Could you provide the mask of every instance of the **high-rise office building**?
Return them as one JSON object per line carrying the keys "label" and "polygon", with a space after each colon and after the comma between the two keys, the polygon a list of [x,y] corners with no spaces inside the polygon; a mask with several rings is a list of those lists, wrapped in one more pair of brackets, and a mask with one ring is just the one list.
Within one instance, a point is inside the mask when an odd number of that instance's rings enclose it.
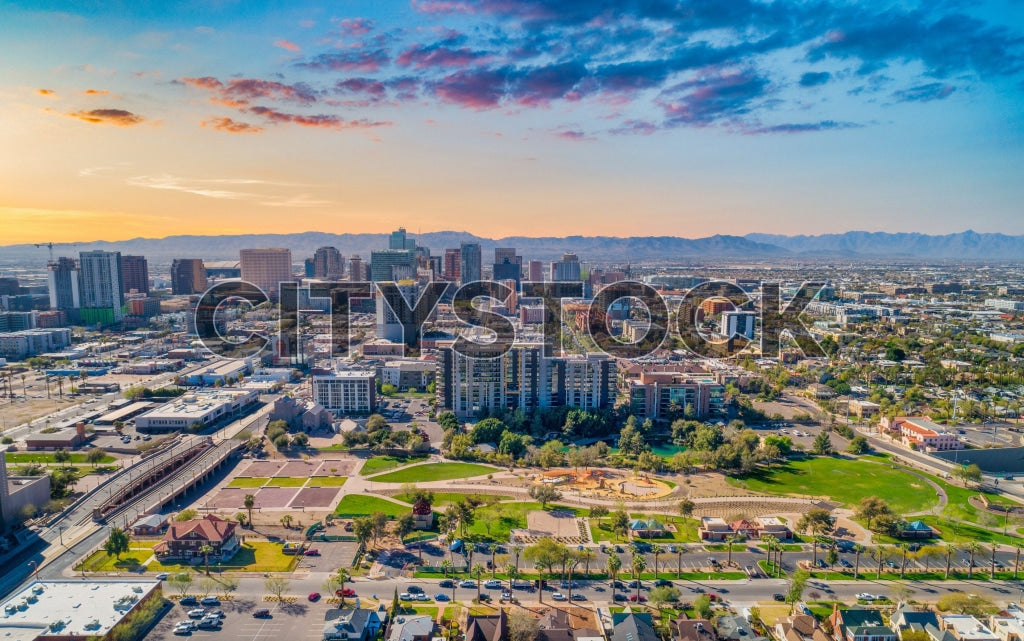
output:
{"label": "high-rise office building", "polygon": [[124,304],[121,267],[121,252],[89,251],[80,253],[79,259],[80,269],[81,318],[84,324],[109,325],[119,323],[123,319],[122,308]]}
{"label": "high-rise office building", "polygon": [[741,336],[753,341],[755,329],[756,312],[750,311],[724,311],[721,316],[720,333],[724,336],[728,337]]}
{"label": "high-rise office building", "polygon": [[495,248],[494,253],[494,264],[503,264],[506,260],[511,263],[516,263],[522,266],[522,256],[517,256],[515,248]]}
{"label": "high-rise office building", "polygon": [[187,295],[205,292],[207,285],[206,270],[202,259],[192,258],[174,259],[171,266],[171,273],[172,293],[176,295]]}
{"label": "high-rise office building", "polygon": [[539,260],[530,260],[528,266],[528,280],[531,282],[544,282],[543,263]]}
{"label": "high-rise office building", "polygon": [[149,294],[149,284],[148,263],[145,257],[141,256],[123,255],[121,258],[121,265],[123,293],[131,293],[133,292],[145,294]]}
{"label": "high-rise office building", "polygon": [[257,249],[240,249],[241,279],[254,285],[260,289],[272,300],[279,300],[280,283],[293,282],[291,250],[284,248],[261,248]]}
{"label": "high-rise office building", "polygon": [[377,296],[376,303],[377,338],[395,342],[403,341],[410,346],[416,346],[419,340],[419,331],[427,317],[415,314],[415,307],[420,294],[420,287],[414,281],[402,281],[395,283],[388,283],[395,286],[388,288]]}
{"label": "high-rise office building", "polygon": [[366,265],[359,255],[353,255],[349,262],[349,281],[359,282],[368,280],[368,275],[366,272]]}
{"label": "high-rise office building", "polygon": [[517,263],[511,262],[505,257],[504,262],[494,264],[492,273],[494,281],[514,281],[513,284],[517,290],[521,279],[521,266]]}
{"label": "high-rise office building", "polygon": [[400,227],[398,230],[391,232],[389,239],[389,249],[396,250],[416,250],[416,245],[415,240],[407,237],[407,233],[405,227]]}
{"label": "high-rise office building", "polygon": [[313,276],[317,278],[336,280],[340,279],[343,275],[344,271],[344,259],[342,255],[335,247],[329,246],[325,246],[317,249],[313,257],[314,271]]}
{"label": "high-rise office building", "polygon": [[442,274],[444,279],[450,281],[455,282],[459,281],[460,275],[460,264],[461,258],[459,249],[450,248],[445,250],[442,265]]}
{"label": "high-rise office building", "polygon": [[460,282],[467,283],[482,280],[482,250],[480,244],[476,243],[462,243],[460,247]]}
{"label": "high-rise office building", "polygon": [[561,260],[551,264],[551,280],[555,282],[577,282],[581,280],[581,265],[577,256],[571,253],[565,253]]}
{"label": "high-rise office building", "polygon": [[407,250],[389,249],[387,250],[375,250],[371,252],[370,276],[373,282],[400,280],[415,277],[416,259],[413,251]]}
{"label": "high-rise office building", "polygon": [[76,310],[81,307],[79,269],[78,263],[74,258],[60,257],[55,261],[51,261],[48,265],[48,289],[51,309]]}

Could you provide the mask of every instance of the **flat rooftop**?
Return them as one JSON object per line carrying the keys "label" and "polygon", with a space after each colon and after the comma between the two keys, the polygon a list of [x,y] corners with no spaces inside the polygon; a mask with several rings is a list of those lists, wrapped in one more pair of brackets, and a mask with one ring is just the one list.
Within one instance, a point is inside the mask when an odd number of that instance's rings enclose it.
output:
{"label": "flat rooftop", "polygon": [[101,581],[60,580],[56,581],[35,581],[0,605],[0,640],[14,639],[18,641],[38,638],[75,636],[90,637],[106,635],[137,604],[159,586],[160,581],[150,580],[126,581]]}

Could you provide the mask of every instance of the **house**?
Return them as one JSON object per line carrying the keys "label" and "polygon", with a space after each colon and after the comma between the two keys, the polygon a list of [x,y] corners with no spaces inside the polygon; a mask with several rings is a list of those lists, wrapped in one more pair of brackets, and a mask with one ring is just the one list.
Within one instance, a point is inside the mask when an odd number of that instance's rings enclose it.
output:
{"label": "house", "polygon": [[673,625],[673,637],[674,641],[717,641],[717,635],[713,625],[710,620],[704,619],[692,619],[686,618],[684,614],[680,619],[676,620]]}
{"label": "house", "polygon": [[507,613],[504,609],[500,609],[497,615],[478,615],[468,614],[464,641],[502,641],[508,638],[508,618]]}
{"label": "house", "polygon": [[415,529],[424,530],[430,530],[433,525],[434,516],[431,503],[425,497],[421,497],[413,506],[412,511]]}
{"label": "house", "polygon": [[422,615],[418,616],[397,616],[392,623],[387,637],[387,641],[431,641],[433,638],[433,633],[435,625],[433,617],[429,616]]}
{"label": "house", "polygon": [[830,387],[826,385],[818,383],[810,384],[806,389],[806,393],[808,397],[817,400],[824,400],[834,398],[836,395],[835,391]]}
{"label": "house", "polygon": [[630,522],[629,527],[630,534],[634,537],[645,538],[655,538],[667,535],[668,533],[664,525],[655,519],[636,519]]}
{"label": "house", "polygon": [[612,632],[609,637],[610,641],[661,641],[660,636],[654,631],[651,613],[639,613],[623,612],[612,614]]}
{"label": "house", "polygon": [[951,633],[957,641],[999,641],[997,636],[987,627],[980,621],[972,615],[944,615],[941,619],[941,628]]}
{"label": "house", "polygon": [[227,562],[239,550],[240,542],[236,534],[236,524],[213,515],[207,515],[202,518],[179,522],[172,522],[165,533],[162,541],[156,544],[153,549],[155,556],[162,561],[170,559],[203,559],[205,555],[199,550],[208,545],[212,550],[207,558],[211,561]]}
{"label": "house", "polygon": [[767,641],[767,639],[757,634],[744,616],[738,615],[722,616],[717,617],[715,628],[720,641]]}
{"label": "house", "polygon": [[897,637],[891,628],[884,625],[882,615],[879,611],[856,607],[840,611],[836,604],[829,619],[832,626],[834,641],[897,641]]}
{"label": "house", "polygon": [[1024,638],[1024,618],[1024,614],[1019,610],[1015,610],[1010,612],[1019,616],[1010,616],[994,615],[989,618],[989,627],[1000,641],[1022,641]]}
{"label": "house", "polygon": [[386,612],[383,605],[379,610],[359,609],[328,609],[325,615],[325,623],[322,636],[322,641],[370,641],[376,638],[386,619]]}
{"label": "house", "polygon": [[724,541],[728,537],[732,535],[733,531],[729,524],[721,517],[702,517],[699,529],[700,541]]}
{"label": "house", "polygon": [[774,629],[774,635],[780,641],[829,641],[828,635],[819,627],[817,619],[813,615],[800,614],[777,619]]}
{"label": "house", "polygon": [[890,616],[890,627],[894,629],[901,638],[906,630],[921,631],[927,633],[932,641],[956,641],[955,637],[949,631],[941,629],[938,616],[933,611],[919,611],[908,605],[903,605]]}
{"label": "house", "polygon": [[138,536],[153,535],[160,534],[164,529],[167,524],[168,516],[159,514],[153,514],[149,515],[143,515],[134,522],[131,527],[133,535]]}

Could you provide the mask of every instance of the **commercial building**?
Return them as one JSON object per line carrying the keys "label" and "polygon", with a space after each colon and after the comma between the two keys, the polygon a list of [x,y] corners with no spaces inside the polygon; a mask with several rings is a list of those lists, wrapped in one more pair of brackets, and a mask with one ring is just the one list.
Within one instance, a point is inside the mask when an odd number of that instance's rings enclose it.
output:
{"label": "commercial building", "polygon": [[13,641],[68,641],[88,639],[105,640],[111,638],[111,632],[116,626],[151,600],[161,598],[160,580],[87,580],[77,579],[34,581],[0,605],[4,637]]}
{"label": "commercial building", "polygon": [[317,249],[313,257],[313,277],[334,280],[340,280],[344,274],[344,258],[337,248],[330,246],[325,246]]}
{"label": "commercial building", "polygon": [[731,337],[739,336],[752,340],[754,339],[755,325],[757,314],[751,311],[726,311],[722,313],[719,333],[724,336]]}
{"label": "commercial building", "polygon": [[891,422],[890,429],[898,434],[905,446],[928,451],[942,451],[963,449],[964,445],[955,432],[948,431],[943,427],[927,419],[918,417],[897,417]]}
{"label": "commercial building", "polygon": [[207,279],[236,279],[241,278],[241,269],[239,261],[232,261],[204,261],[205,274]]}
{"label": "commercial building", "polygon": [[5,532],[11,524],[21,522],[21,512],[28,506],[34,506],[38,509],[50,500],[50,477],[46,475],[32,477],[8,476],[7,466],[3,451],[0,451],[0,532]]}
{"label": "commercial building", "polygon": [[461,253],[459,249],[450,248],[446,249],[443,257],[442,272],[443,278],[448,281],[455,282],[460,281]]}
{"label": "commercial building", "polygon": [[149,280],[148,263],[145,257],[141,256],[127,255],[122,255],[121,260],[122,284],[122,292],[126,294],[132,293],[149,294]]}
{"label": "commercial building", "polygon": [[389,249],[396,250],[415,250],[415,240],[407,237],[407,233],[405,227],[401,227],[391,233],[389,239]]}
{"label": "commercial building", "polygon": [[370,280],[374,282],[410,280],[415,276],[416,264],[415,256],[413,250],[395,249],[371,251]]}
{"label": "commercial building", "polygon": [[70,310],[78,310],[81,306],[81,299],[78,261],[72,258],[60,257],[55,261],[51,261],[48,265],[48,290],[51,309]]}
{"label": "commercial building", "polygon": [[470,243],[466,242],[460,244],[460,282],[465,283],[482,280],[482,250],[479,243]]}
{"label": "commercial building", "polygon": [[327,374],[316,375],[312,376],[313,392],[313,400],[336,414],[367,414],[376,410],[376,377],[374,372],[365,370],[349,370],[347,371],[337,371]]}
{"label": "commercial building", "polygon": [[81,321],[87,325],[113,325],[121,322],[124,302],[121,267],[121,252],[89,251],[79,253],[81,308]]}
{"label": "commercial building", "polygon": [[703,418],[724,412],[724,386],[708,374],[698,374],[687,372],[642,371],[637,378],[626,382],[630,413],[640,419],[648,418],[655,419],[690,416],[697,418]]}
{"label": "commercial building", "polygon": [[211,514],[201,518],[184,521],[171,522],[161,541],[153,547],[154,555],[161,561],[176,559],[185,560],[206,558],[202,550],[205,545],[212,549],[208,556],[209,560],[224,562],[229,561],[239,549],[241,543],[236,535],[236,523],[228,521]]}
{"label": "commercial building", "polygon": [[258,400],[257,390],[244,389],[225,389],[214,391],[199,391],[187,394],[136,417],[135,421],[136,429],[141,432],[158,433],[188,430],[193,424],[210,426],[225,418],[240,415]]}
{"label": "commercial building", "polygon": [[67,328],[39,328],[35,329],[0,333],[0,357],[15,360],[21,360],[32,356],[61,350],[71,344],[71,330]]}
{"label": "commercial building", "polygon": [[367,272],[367,266],[363,261],[359,255],[353,255],[349,262],[349,281],[360,282],[369,280],[369,276]]}
{"label": "commercial building", "polygon": [[252,359],[219,359],[211,362],[201,370],[197,369],[188,374],[185,381],[189,385],[198,385],[211,386],[219,384],[225,384],[229,379],[237,381],[252,370]]}
{"label": "commercial building", "polygon": [[195,258],[173,259],[171,269],[172,293],[176,295],[187,295],[205,292],[207,286],[207,278],[206,269],[202,260]]}
{"label": "commercial building", "polygon": [[551,263],[551,280],[555,282],[579,282],[581,279],[581,264],[577,256],[571,253],[565,253],[561,260]]}
{"label": "commercial building", "polygon": [[259,249],[240,249],[241,279],[259,288],[272,300],[278,301],[281,283],[293,282],[291,250],[284,248],[263,248]]}
{"label": "commercial building", "polygon": [[387,361],[379,370],[379,376],[382,384],[388,384],[393,385],[401,391],[414,390],[424,390],[434,378],[437,363],[433,361],[408,360]]}

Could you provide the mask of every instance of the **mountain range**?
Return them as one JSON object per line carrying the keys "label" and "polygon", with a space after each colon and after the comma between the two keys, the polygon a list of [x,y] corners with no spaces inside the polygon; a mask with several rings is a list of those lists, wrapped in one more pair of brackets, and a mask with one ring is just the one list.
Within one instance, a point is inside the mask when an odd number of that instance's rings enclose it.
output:
{"label": "mountain range", "polygon": [[[602,236],[535,237],[518,236],[496,239],[482,238],[468,233],[446,231],[409,235],[436,255],[463,242],[480,242],[486,264],[495,247],[515,247],[525,259],[556,260],[565,252],[575,252],[583,261],[630,262],[694,262],[712,259],[811,259],[974,260],[1024,260],[1024,237],[968,231],[943,235],[851,231],[839,234],[789,236],[753,233],[743,236],[719,235],[694,239],[671,236],[616,237]],[[357,254],[368,260],[371,250],[388,247],[388,234],[333,234],[321,232],[305,232],[292,234],[254,234],[223,236],[179,235],[156,239],[138,238],[115,242],[101,241],[54,244],[54,256],[75,255],[81,250],[108,250],[145,256],[156,265],[166,264],[175,258],[195,257],[210,260],[238,260],[238,249],[258,247],[288,247],[296,264],[322,246],[335,246],[347,258]],[[48,257],[47,247],[24,244],[0,246],[0,265],[44,265]]]}

